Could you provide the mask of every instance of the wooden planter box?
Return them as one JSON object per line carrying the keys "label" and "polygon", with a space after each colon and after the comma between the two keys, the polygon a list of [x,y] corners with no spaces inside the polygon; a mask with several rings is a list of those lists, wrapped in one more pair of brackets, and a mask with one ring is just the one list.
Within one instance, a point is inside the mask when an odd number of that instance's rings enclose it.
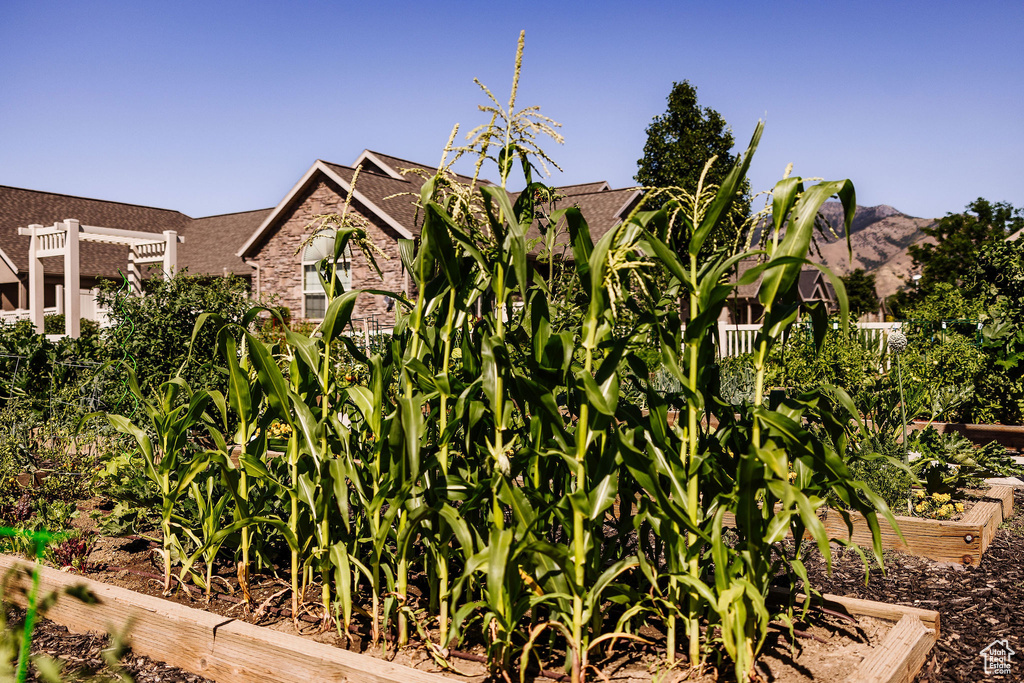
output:
{"label": "wooden planter box", "polygon": [[[895,516],[897,523],[904,537],[902,541],[885,519],[878,518],[883,549],[898,550],[938,561],[951,562],[967,565],[977,564],[990,544],[1000,524],[1013,513],[1013,488],[1008,486],[993,486],[984,494],[989,500],[978,501],[960,521],[947,521],[905,516]],[[858,513],[848,513],[854,528],[851,535],[841,514],[834,510],[827,510],[822,518],[829,537],[851,541],[869,549],[872,544],[872,536],[866,520]],[[735,521],[732,513],[726,513],[722,524],[727,527],[735,526]],[[813,540],[808,534],[805,539]]]}
{"label": "wooden planter box", "polygon": [[[955,423],[945,423],[935,422],[930,424],[940,433],[959,433],[977,445],[985,445],[994,441],[1002,446],[1019,451],[1024,450],[1024,426],[1016,425]],[[927,423],[921,422],[910,423],[907,428],[917,430],[923,430]]]}
{"label": "wooden planter box", "polygon": [[[960,521],[945,521],[903,516],[896,516],[897,523],[904,537],[902,541],[896,533],[883,519],[879,519],[883,548],[903,551],[938,561],[951,562],[967,565],[977,564],[992,540],[1000,524],[1011,515],[1013,507],[1013,488],[1006,486],[993,486],[986,493],[987,500],[977,502]],[[850,533],[841,515],[830,509],[823,520],[830,537],[850,540],[864,547],[871,547],[871,534],[868,526],[862,515],[850,513],[854,533]]]}
{"label": "wooden planter box", "polygon": [[[451,679],[254,625],[46,567],[40,569],[40,595],[74,586],[86,586],[98,599],[97,604],[89,605],[64,594],[47,613],[46,618],[75,632],[126,633],[133,651],[222,683],[317,683],[329,681],[345,681],[349,683],[452,683]],[[5,598],[24,606],[31,579],[23,575],[11,585],[23,589],[9,591]],[[0,554],[0,576],[17,567],[31,571],[34,565],[21,559]]]}
{"label": "wooden planter box", "polygon": [[[98,600],[91,606],[69,596],[62,596],[45,616],[74,632],[97,631],[127,633],[133,651],[222,683],[305,683],[335,681],[350,683],[452,683],[452,678],[422,671],[268,629],[46,567],[39,568],[41,595],[79,585],[88,588]],[[864,600],[825,595],[825,607],[854,617],[866,616],[894,623],[881,645],[853,669],[851,683],[909,683],[918,672],[939,635],[940,619],[938,612]],[[23,572],[5,598],[23,606],[32,579]],[[34,565],[24,560],[0,554],[0,575],[18,567],[30,573]]]}
{"label": "wooden planter box", "polygon": [[[928,654],[940,636],[940,616],[937,611],[825,594],[823,600],[823,607],[854,617],[870,617],[893,623],[892,627],[883,640],[860,664],[853,668],[847,683],[911,683],[924,664]],[[784,599],[787,593],[778,590],[777,595]],[[803,596],[798,596],[798,602],[802,602]]]}

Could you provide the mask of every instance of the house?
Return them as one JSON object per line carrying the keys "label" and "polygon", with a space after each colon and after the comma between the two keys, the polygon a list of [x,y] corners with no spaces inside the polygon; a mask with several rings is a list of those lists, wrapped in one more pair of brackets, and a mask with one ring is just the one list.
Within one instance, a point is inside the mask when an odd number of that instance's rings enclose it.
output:
{"label": "house", "polygon": [[[758,298],[762,280],[760,276],[754,283],[737,287],[727,303],[728,320],[720,321],[740,325],[758,323],[765,312]],[[801,271],[797,286],[800,303],[823,302],[831,315],[838,310],[838,301],[834,287],[820,270],[813,268],[805,268]],[[755,259],[744,259],[738,266],[738,277],[758,263]]]}
{"label": "house", "polygon": [[[84,225],[158,233],[171,229],[186,239],[179,247],[179,264],[194,273],[216,275],[235,274],[248,279],[253,269],[235,255],[236,247],[268,213],[269,209],[195,219],[176,211],[4,186],[0,186],[0,303],[4,311],[28,308],[29,237],[18,234],[18,228],[34,224],[49,225],[72,217]],[[80,267],[81,289],[89,290],[102,279],[119,280],[119,271],[127,273],[128,247],[83,242],[80,249]],[[63,261],[52,257],[45,263],[44,307],[57,307],[57,287],[63,285]]]}
{"label": "house", "polygon": [[[48,225],[71,217],[86,225],[157,233],[172,229],[185,240],[178,248],[178,269],[185,268],[192,274],[219,276],[231,274],[247,279],[255,296],[272,295],[278,305],[287,306],[293,318],[319,319],[327,302],[313,265],[330,250],[326,236],[310,241],[318,216],[340,212],[351,192],[350,210],[363,217],[369,238],[384,256],[376,258],[383,275],[383,283],[358,250],[346,254],[345,286],[410,293],[410,282],[398,253],[399,239],[416,239],[420,233],[416,204],[424,178],[433,174],[433,167],[365,149],[350,166],[317,160],[273,208],[192,219],[178,211],[0,186],[0,302],[4,311],[27,308],[29,238],[18,234],[18,228],[34,224]],[[637,188],[614,189],[605,181],[559,187],[556,207],[579,206],[596,241],[626,217],[643,196]],[[81,288],[86,291],[103,278],[116,279],[127,269],[127,248],[91,243],[81,245]],[[394,321],[393,303],[384,295],[362,294],[352,315],[388,326]],[[754,321],[761,314],[756,304],[756,285],[750,285],[733,307],[732,323]],[[55,306],[64,266],[57,258],[46,265],[44,306]],[[834,299],[834,291],[814,272],[801,277],[801,292],[808,298]],[[569,259],[568,236],[564,230],[556,237],[555,252]],[[354,192],[351,182],[359,169]],[[530,236],[540,236],[534,226]]]}
{"label": "house", "polygon": [[[306,245],[317,216],[342,211],[357,167],[360,171],[350,209],[365,219],[368,235],[385,257],[377,259],[383,274],[383,283],[358,251],[348,255],[347,287],[409,292],[410,284],[398,254],[398,239],[419,237],[416,203],[424,177],[414,171],[432,175],[432,167],[366,149],[350,167],[318,159],[287,194],[272,208],[199,218],[190,217],[177,211],[11,187],[0,186],[0,303],[4,312],[27,308],[29,238],[18,234],[18,228],[34,224],[48,225],[71,217],[86,225],[158,233],[172,229],[185,240],[178,248],[178,266],[194,274],[217,276],[232,274],[248,280],[255,295],[273,295],[279,305],[287,306],[295,318],[317,319],[324,314],[325,297],[312,265],[327,253],[325,237]],[[640,198],[638,189],[614,190],[604,181],[558,188],[566,205],[580,205],[597,239],[626,215]],[[118,279],[128,266],[128,248],[83,242],[80,255],[82,291],[91,289],[102,279]],[[393,323],[394,313],[383,295],[365,294],[358,299],[354,317],[376,317],[384,326]],[[52,309],[58,305],[57,291],[63,282],[63,263],[58,259],[47,259],[43,305]],[[557,243],[564,248],[567,240],[563,234]]]}
{"label": "house", "polygon": [[[417,239],[420,229],[416,207],[424,177],[433,174],[435,168],[366,149],[350,167],[317,160],[240,247],[236,255],[255,268],[255,292],[276,294],[280,304],[288,307],[296,317],[317,319],[323,313],[324,295],[312,266],[325,252],[326,246],[303,245],[310,235],[309,227],[315,216],[340,212],[350,192],[353,175],[360,169],[350,208],[366,219],[368,236],[385,255],[377,260],[385,281],[380,280],[358,250],[348,255],[350,268],[346,284],[353,288],[369,288],[400,292],[410,292],[409,276],[404,271],[398,251],[398,239]],[[640,197],[637,189],[613,190],[606,181],[557,188],[566,205],[579,205],[597,239],[628,214]],[[393,322],[393,313],[385,296],[365,294],[357,301],[354,317],[374,317],[386,325]],[[557,245],[566,246],[564,235]],[[459,180],[469,182],[470,178],[460,175]]]}

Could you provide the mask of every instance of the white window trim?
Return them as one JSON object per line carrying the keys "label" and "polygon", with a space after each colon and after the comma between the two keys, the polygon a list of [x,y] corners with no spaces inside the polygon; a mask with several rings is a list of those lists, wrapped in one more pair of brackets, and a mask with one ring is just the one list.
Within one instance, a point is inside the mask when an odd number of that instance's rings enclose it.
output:
{"label": "white window trim", "polygon": [[[306,248],[303,248],[300,264],[302,318],[312,320],[322,320],[322,318],[311,318],[307,312],[307,297],[311,295],[320,295],[324,297],[326,310],[326,294],[318,280],[314,289],[307,288],[306,269],[310,266],[314,266],[324,259],[306,259]],[[339,264],[345,264],[349,266],[342,271],[348,273],[347,279],[340,273],[338,275],[339,282],[346,291],[352,287],[352,256],[351,245],[346,245],[344,252],[339,260]]]}

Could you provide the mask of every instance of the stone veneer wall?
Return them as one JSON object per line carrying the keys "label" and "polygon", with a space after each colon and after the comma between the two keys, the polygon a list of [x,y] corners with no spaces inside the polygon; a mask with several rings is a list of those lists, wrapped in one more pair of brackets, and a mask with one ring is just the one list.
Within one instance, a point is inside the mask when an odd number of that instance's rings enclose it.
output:
{"label": "stone veneer wall", "polygon": [[[277,305],[288,306],[294,319],[302,318],[302,268],[299,247],[309,234],[308,228],[315,215],[340,212],[344,204],[343,190],[330,180],[320,179],[297,198],[292,208],[283,213],[250,260],[260,266],[260,289],[263,294],[277,295]],[[384,277],[382,282],[358,248],[353,249],[352,260],[353,289],[368,288],[402,292],[404,288],[404,275],[398,251],[398,234],[369,211],[354,201],[350,211],[354,209],[367,218],[370,224],[367,230],[368,237],[390,258],[375,257]],[[394,312],[388,313],[382,296],[365,294],[357,300],[353,317],[359,318],[374,314],[382,325],[391,326],[394,321]],[[392,201],[403,201],[402,197]]]}

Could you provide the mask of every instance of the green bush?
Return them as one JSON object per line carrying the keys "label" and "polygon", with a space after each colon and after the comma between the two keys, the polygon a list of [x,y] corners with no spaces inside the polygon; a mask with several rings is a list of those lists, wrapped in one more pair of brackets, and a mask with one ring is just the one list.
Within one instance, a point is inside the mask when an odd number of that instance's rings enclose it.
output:
{"label": "green bush", "polygon": [[189,276],[185,270],[168,279],[155,278],[144,282],[145,297],[126,297],[114,283],[105,283],[100,289],[99,302],[109,309],[110,326],[104,333],[103,338],[110,360],[124,360],[134,367],[142,389],[146,395],[184,367],[183,376],[191,385],[222,389],[226,387],[225,377],[213,367],[211,362],[216,353],[216,331],[212,325],[201,330],[189,352],[195,323],[202,313],[214,313],[231,322],[239,322],[251,305],[246,282],[238,277],[218,278]]}
{"label": "green bush", "polygon": [[[44,316],[44,334],[49,335],[61,335],[65,333],[66,327],[66,318],[64,314],[52,314]],[[80,337],[96,337],[99,333],[100,328],[97,322],[83,317],[80,321]]]}

